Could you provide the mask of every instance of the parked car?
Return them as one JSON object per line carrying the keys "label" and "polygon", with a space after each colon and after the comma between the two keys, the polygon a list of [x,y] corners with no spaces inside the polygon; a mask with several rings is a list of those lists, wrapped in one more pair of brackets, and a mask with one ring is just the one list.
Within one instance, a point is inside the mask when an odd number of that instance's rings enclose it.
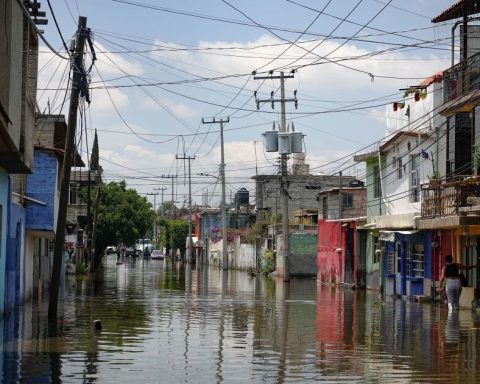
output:
{"label": "parked car", "polygon": [[114,252],[116,252],[116,248],[118,247],[111,245],[113,246],[107,246],[106,249],[106,254],[116,253]]}
{"label": "parked car", "polygon": [[128,246],[126,249],[126,253],[125,251],[126,256],[134,256],[135,250],[135,248],[131,246]]}
{"label": "parked car", "polygon": [[152,260],[162,260],[164,259],[164,255],[162,251],[160,250],[154,250],[151,252],[151,256],[150,256]]}

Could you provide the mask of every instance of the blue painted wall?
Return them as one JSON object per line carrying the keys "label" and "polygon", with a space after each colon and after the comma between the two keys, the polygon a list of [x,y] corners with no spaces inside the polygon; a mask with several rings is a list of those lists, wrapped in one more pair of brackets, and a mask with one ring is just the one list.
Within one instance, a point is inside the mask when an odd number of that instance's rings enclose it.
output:
{"label": "blue painted wall", "polygon": [[[387,275],[387,271],[386,256],[389,251],[395,251],[395,242],[386,242],[386,251],[384,255],[384,275],[389,277],[394,282],[394,286],[390,288],[390,292],[393,288],[393,293],[404,295],[408,294],[411,296],[428,294],[428,292],[424,292],[424,279],[432,279],[432,250],[431,246],[432,240],[432,233],[428,231],[411,234],[407,234],[395,233],[395,241],[400,243],[401,270],[395,274]],[[407,242],[418,244],[423,244],[424,248],[424,274],[422,278],[418,277],[410,277],[406,276],[406,251],[405,246]],[[407,281],[409,281],[410,287],[409,293],[407,291]],[[394,263],[397,263],[396,258]]]}
{"label": "blue painted wall", "polygon": [[34,173],[27,176],[26,195],[47,204],[43,205],[32,203],[28,204],[26,216],[26,230],[33,230],[54,231],[54,207],[56,186],[57,168],[57,160],[55,154],[45,151],[35,150],[34,161]]}
{"label": "blue painted wall", "polygon": [[[7,232],[8,228],[7,221],[8,201],[9,191],[9,178],[7,174],[4,169],[0,168],[0,202],[1,212],[0,216],[1,220],[0,227],[0,282],[6,282],[5,275],[6,248]],[[3,313],[5,308],[5,284],[1,283],[0,286],[0,313]]]}

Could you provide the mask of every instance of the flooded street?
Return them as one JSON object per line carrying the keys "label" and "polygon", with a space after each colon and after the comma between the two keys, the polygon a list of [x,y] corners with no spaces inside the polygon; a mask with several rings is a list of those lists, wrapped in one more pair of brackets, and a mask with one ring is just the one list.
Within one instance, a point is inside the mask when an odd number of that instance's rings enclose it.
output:
{"label": "flooded street", "polygon": [[[48,328],[46,319],[47,303],[25,307],[2,322],[3,356],[1,362],[2,382],[27,382],[174,383],[250,382],[254,383],[349,382],[476,382],[476,375],[480,368],[480,356],[476,353],[480,346],[480,319],[465,309],[449,315],[443,306],[397,301],[383,302],[376,293],[336,289],[318,285],[315,280],[292,280],[289,285],[262,277],[252,278],[245,273],[169,264],[163,261],[126,259],[123,265],[116,265],[116,256],[108,256],[102,279],[67,279],[62,317],[56,327]],[[95,319],[101,319],[103,330],[97,332],[92,324]]]}

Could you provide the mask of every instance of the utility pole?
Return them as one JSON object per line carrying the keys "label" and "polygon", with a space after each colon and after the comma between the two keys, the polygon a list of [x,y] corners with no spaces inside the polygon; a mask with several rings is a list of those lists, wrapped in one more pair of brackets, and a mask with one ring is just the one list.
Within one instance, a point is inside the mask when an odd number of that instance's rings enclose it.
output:
{"label": "utility pole", "polygon": [[208,122],[202,117],[202,124],[220,124],[221,153],[220,175],[222,184],[222,198],[221,207],[222,229],[222,266],[223,270],[228,270],[228,251],[227,247],[228,243],[227,228],[226,199],[225,172],[224,145],[223,124],[229,122],[229,116],[225,119],[222,118],[218,120],[214,118]]}
{"label": "utility pole", "polygon": [[193,252],[192,229],[192,205],[191,182],[191,160],[195,160],[195,156],[192,157],[183,155],[183,157],[176,156],[176,159],[188,160],[188,171],[189,193],[189,205],[188,203],[189,208],[188,229],[188,237],[189,247],[187,256],[187,260],[189,264],[193,264]]}
{"label": "utility pole", "polygon": [[[160,217],[163,217],[164,215],[164,191],[168,188],[164,187],[160,187],[162,188],[154,188],[154,190],[161,191],[161,200]],[[159,234],[157,234],[158,240],[158,245],[160,249],[163,253],[163,249],[161,239],[161,235],[162,237],[161,230]],[[160,229],[161,227],[162,226],[157,227]]]}
{"label": "utility pole", "polygon": [[[290,280],[289,249],[289,238],[288,199],[289,199],[288,190],[287,154],[282,153],[280,166],[281,176],[281,189],[282,199],[281,197],[282,227],[284,242],[283,255],[280,254],[284,269],[283,278],[286,283]],[[256,98],[257,108],[259,108],[261,103],[270,102],[273,108],[275,103],[279,102],[281,106],[281,116],[280,133],[287,133],[286,116],[285,106],[286,102],[295,102],[295,106],[297,106],[297,101],[296,97],[292,99],[285,99],[285,79],[294,77],[294,71],[287,75],[283,71],[278,75],[274,75],[272,70],[268,76],[254,76],[254,79],[280,79],[280,83],[281,95],[280,99],[273,99],[274,94],[273,90],[270,99],[261,100]]]}
{"label": "utility pole", "polygon": [[75,141],[77,117],[77,112],[79,101],[79,94],[80,90],[79,85],[84,72],[83,65],[83,54],[86,37],[86,30],[87,18],[80,16],[78,20],[78,28],[76,37],[75,50],[72,56],[71,68],[73,72],[68,121],[62,172],[57,223],[56,229],[54,253],[49,301],[48,315],[49,319],[55,319],[57,315],[59,291],[60,286],[62,263],[64,250],[66,217],[68,201],[72,159],[75,153]]}
{"label": "utility pole", "polygon": [[[174,189],[174,179],[178,178],[178,176],[176,175],[163,175],[160,177],[164,178],[171,179],[171,196],[172,208],[175,212],[176,207],[175,209]],[[175,219],[175,214],[174,217]]]}
{"label": "utility pole", "polygon": [[154,190],[159,191],[161,191],[161,203],[160,216],[163,217],[164,213],[163,209],[164,199],[164,191],[168,188],[164,187],[160,187],[162,188],[154,188]]}
{"label": "utility pole", "polygon": [[156,202],[156,196],[159,194],[155,192],[156,193],[147,193],[147,195],[153,195],[154,202],[153,204],[153,208],[155,215],[153,227],[153,235],[155,246],[157,242],[156,225],[157,220]]}
{"label": "utility pole", "polygon": [[[345,250],[342,249],[342,221],[341,221],[343,213],[343,204],[342,183],[342,171],[339,171],[339,195],[338,200],[339,198],[338,215],[339,222],[338,225],[338,248],[345,256]],[[344,268],[343,266],[341,273],[341,278],[343,282],[344,280]],[[338,253],[340,260],[341,258],[341,253]],[[339,263],[339,265],[344,265],[341,263]]]}

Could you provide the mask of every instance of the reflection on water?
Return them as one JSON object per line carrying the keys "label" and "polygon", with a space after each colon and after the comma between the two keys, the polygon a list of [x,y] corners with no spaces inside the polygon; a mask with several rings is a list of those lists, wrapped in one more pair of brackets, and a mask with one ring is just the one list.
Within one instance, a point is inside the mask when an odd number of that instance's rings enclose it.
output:
{"label": "reflection on water", "polygon": [[[0,323],[3,351],[0,368],[2,382],[100,382],[130,383],[140,379],[146,383],[196,383],[249,382],[257,383],[342,382],[475,382],[475,376],[480,367],[480,358],[477,352],[480,320],[468,311],[449,312],[439,305],[407,303],[400,300],[384,302],[374,293],[337,289],[319,285],[313,280],[292,280],[287,286],[281,281],[250,277],[244,273],[172,264],[163,261],[126,259],[123,265],[116,265],[116,257],[109,257],[102,275],[97,279],[67,279],[62,313],[57,323],[47,326],[47,302],[21,308]],[[102,320],[103,330],[97,332],[92,324],[95,319]]]}

